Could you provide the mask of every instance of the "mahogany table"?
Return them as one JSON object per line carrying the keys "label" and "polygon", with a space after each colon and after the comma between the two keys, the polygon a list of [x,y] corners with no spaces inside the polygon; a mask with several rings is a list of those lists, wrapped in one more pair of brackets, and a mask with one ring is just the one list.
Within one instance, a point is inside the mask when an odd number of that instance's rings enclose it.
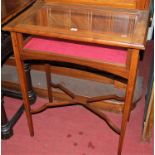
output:
{"label": "mahogany table", "polygon": [[[148,12],[143,10],[126,9],[105,7],[100,5],[87,5],[75,3],[65,3],[59,2],[55,3],[51,1],[39,1],[30,8],[14,20],[7,24],[3,29],[11,32],[11,36],[13,44],[14,53],[18,71],[23,97],[30,135],[33,136],[34,134],[32,119],[32,114],[40,112],[49,107],[56,107],[66,105],[79,104],[96,113],[102,117],[114,131],[120,135],[118,150],[118,154],[121,154],[126,127],[128,121],[130,117],[133,96],[135,85],[139,55],[139,51],[145,49],[145,41],[147,30]],[[72,63],[93,68],[113,74],[126,80],[126,95],[123,99],[115,95],[92,97],[92,98],[76,95],[62,86],[51,83],[49,72],[49,65],[45,65],[48,83],[48,91],[50,92],[49,86],[53,86],[55,88],[59,88],[71,97],[71,101],[55,102],[49,96],[49,102],[37,109],[31,109],[27,94],[27,86],[25,73],[23,64],[25,60],[35,60],[54,61]],[[95,58],[88,58],[84,56],[80,57],[80,56],[70,54],[58,53],[55,51],[47,51],[43,50],[29,49],[27,43],[38,37],[53,42],[67,42],[66,44],[73,42],[77,44],[92,46],[108,47],[125,49],[128,57],[125,64],[108,63]],[[98,112],[92,105],[97,101],[106,100],[109,99],[120,100],[124,102],[124,106],[122,114],[122,123],[120,129],[113,125],[105,115]],[[31,37],[25,41],[22,34],[27,34]],[[57,50],[61,49],[61,45]],[[39,43],[43,44],[44,41]]]}

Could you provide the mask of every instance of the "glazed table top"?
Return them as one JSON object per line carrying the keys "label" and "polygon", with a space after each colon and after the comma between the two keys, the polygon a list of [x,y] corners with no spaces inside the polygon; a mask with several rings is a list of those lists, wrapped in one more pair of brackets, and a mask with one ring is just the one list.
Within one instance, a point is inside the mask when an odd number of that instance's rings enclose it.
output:
{"label": "glazed table top", "polygon": [[148,20],[148,12],[143,10],[134,10],[111,8],[100,6],[88,5],[76,4],[54,3],[49,3],[37,2],[26,11],[19,16],[4,27],[4,30],[8,31],[12,31],[36,35],[50,37],[80,41],[107,45],[124,47],[131,48],[141,49],[145,49],[145,42],[147,30]]}

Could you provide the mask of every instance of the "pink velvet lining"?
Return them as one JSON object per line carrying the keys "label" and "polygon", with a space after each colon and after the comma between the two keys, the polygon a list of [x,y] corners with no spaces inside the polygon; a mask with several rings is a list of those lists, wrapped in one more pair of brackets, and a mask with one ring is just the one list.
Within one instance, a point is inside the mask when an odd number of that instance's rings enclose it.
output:
{"label": "pink velvet lining", "polygon": [[104,47],[99,46],[95,46],[80,44],[70,42],[60,41],[50,39],[40,38],[33,38],[25,45],[24,49],[25,48],[33,50],[50,52],[58,54],[72,56],[80,58],[95,60],[103,61],[104,62],[112,63],[125,64],[126,62],[127,52],[126,50],[115,48],[117,49]]}

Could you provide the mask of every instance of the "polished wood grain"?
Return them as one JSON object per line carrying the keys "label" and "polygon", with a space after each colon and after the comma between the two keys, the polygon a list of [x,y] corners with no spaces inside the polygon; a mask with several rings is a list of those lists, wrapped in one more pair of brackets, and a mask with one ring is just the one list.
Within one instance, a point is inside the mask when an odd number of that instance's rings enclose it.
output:
{"label": "polished wood grain", "polygon": [[89,4],[94,5],[100,5],[109,6],[115,8],[113,7],[122,8],[129,8],[131,9],[136,8],[136,1],[134,0],[107,0],[109,1],[105,0],[88,0],[90,1],[86,0],[77,0],[79,1],[75,0],[61,0],[61,2],[58,0],[43,0],[47,3],[51,3],[54,2],[61,3],[76,4],[82,4],[91,5]]}
{"label": "polished wood grain", "polygon": [[150,1],[152,0],[136,0],[136,4],[137,2],[136,7],[138,9],[149,9],[150,5]]}
{"label": "polished wood grain", "polygon": [[[68,3],[54,3],[50,1],[39,1],[27,11],[3,28],[4,30],[11,31],[12,38],[16,62],[20,80],[21,88],[23,95],[24,103],[31,137],[34,134],[32,120],[32,113],[37,113],[44,110],[49,107],[76,104],[83,105],[104,119],[107,124],[117,133],[120,135],[117,155],[121,155],[127,122],[129,121],[131,110],[133,106],[132,103],[139,58],[139,50],[144,50],[145,46],[147,27],[148,15],[148,11],[121,8],[117,7],[106,7],[102,5],[92,5],[91,1],[87,5],[81,0],[80,3],[71,3],[74,1],[68,1]],[[26,91],[27,91],[26,78],[24,73],[23,62],[26,60],[36,60],[53,61],[70,63],[84,66],[110,73],[126,80],[127,82],[125,100],[113,94],[105,96],[94,96],[96,97],[79,96],[60,84],[54,84],[51,80],[51,75],[50,66],[46,65],[47,84],[64,92],[70,97],[70,101],[46,103],[38,109],[31,109]],[[89,60],[79,57],[53,53],[54,52],[39,51],[35,51],[24,48],[23,33],[40,36],[60,39],[64,39],[70,41],[72,40],[79,44],[87,43],[88,44],[94,44],[100,46],[110,46],[125,48],[128,53],[128,57],[125,65],[103,62],[95,60]],[[110,119],[103,113],[102,113],[93,105],[97,102],[109,99],[123,101],[122,123],[120,129],[112,123]],[[50,88],[48,87],[49,101],[51,92]],[[117,1],[118,2],[124,2],[122,1]]]}
{"label": "polished wood grain", "polygon": [[41,0],[39,1],[43,1],[47,3],[55,2],[64,3],[77,4],[77,3],[89,5],[91,4],[92,5],[100,5],[109,6],[115,8],[121,8],[136,9],[149,9],[150,1],[151,0],[107,0],[109,1],[105,0],[78,0],[79,1],[75,0],[60,0],[62,1],[58,0]]}
{"label": "polished wood grain", "polygon": [[37,57],[32,53],[35,53],[31,50],[27,50],[25,48],[21,54],[22,59],[25,60],[46,60],[62,62],[69,62],[71,63],[78,64],[96,69],[96,68],[102,71],[104,71],[109,72],[109,71],[115,75],[120,75],[124,78],[128,78],[128,71],[125,66],[121,66],[113,64],[108,64],[104,62],[101,62],[92,60],[88,60],[80,58],[73,57],[61,55],[56,55],[58,54],[46,52],[46,54],[43,52],[39,51],[35,51],[36,55],[37,53]]}
{"label": "polished wood grain", "polygon": [[[54,66],[54,64],[53,63],[50,67],[50,72],[55,74],[68,76],[76,78],[81,79],[89,80],[103,83],[112,84],[117,88],[126,88],[126,81],[111,74],[101,72],[94,70],[89,70],[89,68],[87,68],[83,67],[78,69],[79,68],[75,68],[77,67],[72,68],[68,66]],[[43,64],[38,62],[37,64],[33,63],[33,61],[31,61],[31,66],[32,72],[36,70],[36,71],[40,71],[45,73],[45,67],[42,65]],[[13,66],[15,66],[15,61],[13,57],[12,57],[6,61],[6,65]]]}
{"label": "polished wood grain", "polygon": [[18,14],[33,3],[36,1],[34,0],[2,0],[1,3],[1,23],[2,25],[7,22]]}
{"label": "polished wood grain", "polygon": [[28,96],[27,92],[28,90],[27,86],[26,77],[24,70],[24,64],[22,60],[21,62],[20,55],[20,46],[18,45],[19,43],[20,38],[21,38],[19,34],[18,35],[14,32],[11,32],[12,41],[13,45],[14,54],[16,62],[17,69],[19,73],[19,79],[22,81],[20,81],[22,93],[23,96],[21,97],[23,97],[25,109],[27,118],[29,130],[30,131],[30,135],[33,136],[34,134],[33,125],[32,118],[30,114],[30,105]]}
{"label": "polished wood grain", "polygon": [[128,81],[126,93],[125,102],[124,106],[122,119],[121,130],[119,141],[118,151],[118,155],[120,155],[122,150],[124,137],[125,136],[125,132],[127,124],[128,121],[130,116],[132,104],[132,102],[134,90],[136,77],[138,64],[139,58],[139,50],[132,49],[134,50],[132,50],[131,59],[130,71],[129,74]]}
{"label": "polished wood grain", "polygon": [[[99,110],[104,112],[105,111],[117,113],[122,113],[123,109],[123,104],[121,102],[117,102],[116,104],[116,101],[114,102],[111,101],[109,104],[109,101],[105,102],[107,101],[101,101],[99,102],[94,102],[96,103],[91,105],[91,106],[97,108]],[[62,92],[60,92],[53,90],[51,95],[53,95],[54,99],[58,101],[67,101],[71,98],[69,96]],[[20,91],[21,89],[20,90],[20,85],[18,84],[6,81],[2,81],[2,87],[4,87],[11,90],[15,90]],[[48,94],[47,89],[35,87],[33,88],[35,92],[39,97],[48,98]],[[136,105],[134,102],[132,109],[134,109]]]}

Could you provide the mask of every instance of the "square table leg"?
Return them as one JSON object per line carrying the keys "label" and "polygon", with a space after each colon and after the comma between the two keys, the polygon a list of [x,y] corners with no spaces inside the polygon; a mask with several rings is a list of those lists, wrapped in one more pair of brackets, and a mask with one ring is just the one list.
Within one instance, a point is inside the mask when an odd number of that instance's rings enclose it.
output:
{"label": "square table leg", "polygon": [[14,32],[11,32],[11,35],[13,48],[16,64],[17,69],[20,82],[21,89],[23,98],[24,106],[25,110],[28,123],[29,131],[30,131],[30,135],[32,136],[34,135],[34,131],[33,126],[32,117],[30,111],[30,106],[29,99],[27,91],[28,91],[26,79],[26,75],[24,71],[24,63],[21,58],[20,55],[21,49],[20,47],[22,42],[21,37],[22,39],[22,34]]}
{"label": "square table leg", "polygon": [[139,57],[139,50],[132,49],[131,54],[131,61],[129,71],[128,81],[127,86],[125,100],[123,112],[122,117],[121,129],[119,141],[118,151],[118,155],[121,155],[123,144],[125,134],[127,123],[129,119],[131,111],[132,102],[134,91],[136,79],[138,65]]}

